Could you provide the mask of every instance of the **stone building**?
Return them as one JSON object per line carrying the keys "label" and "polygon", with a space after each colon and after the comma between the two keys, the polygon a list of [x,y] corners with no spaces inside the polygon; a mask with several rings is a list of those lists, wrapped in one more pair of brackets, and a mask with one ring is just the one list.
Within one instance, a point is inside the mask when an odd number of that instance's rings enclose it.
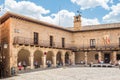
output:
{"label": "stone building", "polygon": [[[62,64],[63,66],[68,65],[69,62],[72,65],[79,63],[84,60],[85,64],[89,64],[90,62],[97,63],[98,63],[98,59],[99,61],[103,61],[106,63],[112,62],[113,63],[120,59],[119,44],[120,46],[120,23],[104,24],[99,25],[81,26],[81,15],[78,15],[74,17],[74,27],[70,28],[63,28],[63,27],[44,22],[33,19],[28,17],[13,13],[9,12],[5,13],[0,19],[1,24],[0,25],[0,33],[1,51],[0,56],[4,57],[4,67],[5,73],[6,71],[9,76],[11,73],[11,68],[14,67],[17,71],[18,69],[18,63],[21,62],[26,62],[27,68],[34,69],[34,62],[37,61],[40,68],[46,68],[47,66],[47,61],[51,61],[52,67],[56,67],[58,62]],[[9,47],[5,48],[3,47],[3,43],[4,44],[7,43]]]}

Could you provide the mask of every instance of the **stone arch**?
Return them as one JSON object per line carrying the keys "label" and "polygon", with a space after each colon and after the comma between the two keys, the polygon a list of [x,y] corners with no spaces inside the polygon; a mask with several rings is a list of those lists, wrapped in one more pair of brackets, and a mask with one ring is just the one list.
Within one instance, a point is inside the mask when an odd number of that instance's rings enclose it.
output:
{"label": "stone arch", "polygon": [[61,64],[63,64],[62,56],[62,52],[60,51],[59,50],[56,56],[56,63],[60,65]]}
{"label": "stone arch", "polygon": [[34,55],[34,63],[37,62],[39,66],[40,65],[43,65],[42,60],[43,52],[39,50],[37,50],[35,51],[33,57]]}
{"label": "stone arch", "polygon": [[53,51],[48,51],[46,55],[46,61],[51,61],[52,65],[53,63],[53,59],[52,58],[54,55]]}
{"label": "stone arch", "polygon": [[120,51],[117,51],[116,56],[115,56],[117,61],[119,61],[120,59]]}
{"label": "stone arch", "polygon": [[28,50],[30,52],[28,48],[28,47],[23,46],[19,46],[17,49],[18,51],[23,50],[21,49]]}
{"label": "stone arch", "polygon": [[19,62],[17,63],[22,62],[22,64],[25,60],[27,66],[30,66],[30,54],[29,50],[25,49],[21,49],[20,51],[19,49],[18,56],[17,62]]}
{"label": "stone arch", "polygon": [[71,54],[68,50],[65,54],[65,64],[70,64],[71,60],[70,58]]}

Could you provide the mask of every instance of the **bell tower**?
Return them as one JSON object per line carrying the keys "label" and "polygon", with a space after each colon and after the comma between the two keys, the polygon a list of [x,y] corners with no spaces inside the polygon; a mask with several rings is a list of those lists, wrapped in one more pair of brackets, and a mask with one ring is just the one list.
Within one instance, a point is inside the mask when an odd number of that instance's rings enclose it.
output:
{"label": "bell tower", "polygon": [[80,14],[76,16],[74,16],[74,30],[80,30],[81,28],[81,15]]}

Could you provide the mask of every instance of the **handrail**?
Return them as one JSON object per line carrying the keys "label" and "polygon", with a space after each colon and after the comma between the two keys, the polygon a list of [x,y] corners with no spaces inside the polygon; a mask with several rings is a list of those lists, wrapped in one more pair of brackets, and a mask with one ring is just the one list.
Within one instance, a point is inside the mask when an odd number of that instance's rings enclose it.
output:
{"label": "handrail", "polygon": [[40,40],[39,39],[38,44],[36,44],[34,43],[34,39],[30,38],[23,37],[17,36],[15,37],[14,38],[14,43],[16,44],[20,44],[33,45],[40,45],[38,46],[49,47],[59,48],[63,48],[76,49],[88,49],[101,48],[116,48],[120,47],[120,45],[117,44],[119,43],[102,44],[100,45],[91,46],[88,44],[84,45],[86,44],[78,46],[77,44],[77,46],[73,45],[71,44],[73,43],[65,43],[64,47],[62,47],[62,42],[56,42],[58,41],[51,43],[54,45],[50,46],[50,41],[48,40]]}
{"label": "handrail", "polygon": [[50,41],[48,40],[40,40],[39,39],[38,44],[36,44],[34,43],[34,39],[25,37],[16,36],[15,38],[14,36],[14,42],[12,43],[17,44],[22,44],[31,45],[36,45],[45,47],[49,47],[60,48],[71,48],[71,44],[69,43],[65,43],[65,47],[62,47],[62,42],[53,42],[51,47],[50,45]]}

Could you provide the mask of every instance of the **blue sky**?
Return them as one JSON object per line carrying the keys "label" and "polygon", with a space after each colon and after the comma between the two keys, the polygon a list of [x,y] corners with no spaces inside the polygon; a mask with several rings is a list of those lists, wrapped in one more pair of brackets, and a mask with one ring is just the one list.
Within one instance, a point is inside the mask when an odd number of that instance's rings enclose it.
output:
{"label": "blue sky", "polygon": [[93,25],[100,24],[113,23],[120,22],[120,0],[0,0],[0,7],[2,8],[0,14],[0,16],[4,14],[7,11],[15,12],[16,13],[27,16],[43,21],[57,25],[59,25],[65,27],[72,27],[73,25],[73,16],[77,15],[77,10],[80,10],[82,13],[82,25]]}

